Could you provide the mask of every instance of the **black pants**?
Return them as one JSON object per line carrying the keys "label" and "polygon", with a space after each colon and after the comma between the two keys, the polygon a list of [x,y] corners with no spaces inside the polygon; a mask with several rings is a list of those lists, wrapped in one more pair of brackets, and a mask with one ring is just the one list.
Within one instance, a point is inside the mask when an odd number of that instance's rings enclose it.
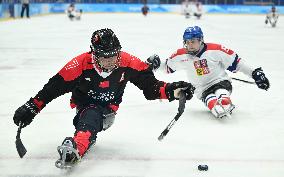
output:
{"label": "black pants", "polygon": [[89,105],[79,109],[79,110],[73,120],[73,126],[74,124],[76,130],[75,134],[80,131],[87,132],[85,131],[89,131],[91,134],[90,141],[95,141],[97,136],[96,136],[98,132],[100,132],[105,129],[106,124],[105,119],[106,121],[106,117],[108,114],[109,116],[112,111],[108,108],[104,108],[100,106],[93,105]]}
{"label": "black pants", "polygon": [[14,4],[10,3],[12,4],[9,4],[9,9],[10,17],[15,18],[14,11]]}
{"label": "black pants", "polygon": [[98,132],[102,131],[103,123],[103,116],[99,108],[91,106],[79,110],[73,120],[73,125],[74,125],[76,130],[75,134],[80,131],[89,131],[91,134],[90,141],[96,140],[96,136]]}
{"label": "black pants", "polygon": [[21,18],[23,18],[24,14],[25,9],[26,11],[26,15],[28,19],[29,17],[29,4],[22,4],[21,14]]}
{"label": "black pants", "polygon": [[206,97],[210,94],[216,93],[215,92],[216,90],[221,89],[225,89],[229,91],[230,92],[232,92],[232,86],[230,81],[226,80],[222,81],[218,83],[215,84],[206,90],[202,93],[202,98],[200,99],[204,102]]}

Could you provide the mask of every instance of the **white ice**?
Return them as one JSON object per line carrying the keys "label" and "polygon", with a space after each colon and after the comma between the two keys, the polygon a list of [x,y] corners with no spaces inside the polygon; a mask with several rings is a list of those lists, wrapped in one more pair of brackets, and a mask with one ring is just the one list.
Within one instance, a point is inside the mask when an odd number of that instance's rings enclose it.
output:
{"label": "white ice", "polygon": [[[283,102],[284,76],[283,72],[284,58],[283,49],[284,33],[284,24],[280,16],[277,28],[272,28],[264,25],[264,15],[205,15],[201,20],[187,19],[177,14],[150,14],[146,18],[140,14],[83,14],[81,21],[69,21],[64,14],[35,17],[28,19],[0,22],[0,91],[0,177],[52,177],[56,176],[97,177],[244,177],[284,177],[284,131]],[[127,88],[114,125],[108,130],[99,134],[95,148],[88,154],[83,162],[70,173],[56,168],[53,164],[58,157],[56,148],[66,136],[72,136],[74,131],[72,120],[76,111],[69,109],[69,94],[59,97],[48,105],[22,133],[22,140],[28,151],[24,159],[19,159],[15,146],[16,127],[12,118],[15,110],[38,92],[48,80],[61,69],[66,62],[78,55],[89,50],[90,36],[94,30],[106,27],[113,29],[119,38],[124,50],[144,60],[153,53],[157,53],[164,59],[182,45],[182,35],[185,28],[193,25],[202,26],[206,42],[220,43],[236,51],[246,62],[255,67],[262,66],[271,83],[271,87],[269,91],[260,90],[254,85],[234,81],[232,99],[236,107],[231,119],[217,120],[211,115],[200,101],[195,98],[187,102],[185,112],[161,143],[157,139],[161,132],[173,118],[177,112],[178,102],[171,102],[147,101],[140,90],[129,83]],[[167,75],[159,72],[155,74],[160,80],[169,81],[187,80],[184,72],[178,72],[172,75]],[[206,173],[197,170],[198,164],[206,164],[210,167]],[[250,79],[240,73],[233,76],[245,79]]]}

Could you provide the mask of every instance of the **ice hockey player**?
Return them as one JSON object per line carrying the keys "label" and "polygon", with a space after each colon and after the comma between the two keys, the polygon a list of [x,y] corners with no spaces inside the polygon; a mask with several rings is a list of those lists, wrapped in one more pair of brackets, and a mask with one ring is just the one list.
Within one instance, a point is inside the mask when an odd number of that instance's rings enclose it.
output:
{"label": "ice hockey player", "polygon": [[267,13],[265,21],[265,24],[269,24],[268,23],[273,27],[276,27],[276,25],[279,15],[276,10],[276,7],[274,6],[272,6],[271,11],[268,13]]}
{"label": "ice hockey player", "polygon": [[138,58],[126,52],[122,51],[120,42],[112,30],[107,28],[95,31],[92,35],[91,40],[91,51],[82,54],[74,58],[70,61],[55,75],[44,86],[35,97],[30,98],[27,102],[16,110],[13,119],[15,124],[19,126],[25,127],[31,123],[36,115],[50,102],[54,99],[68,92],[72,92],[72,96],[70,101],[72,108],[76,107],[77,113],[73,120],[74,125],[76,130],[73,137],[67,137],[58,148],[60,157],[56,164],[57,168],[63,168],[71,166],[79,160],[96,140],[98,133],[109,128],[113,124],[116,113],[122,100],[126,85],[129,81],[143,91],[145,98],[149,100],[160,99],[167,99],[171,101],[179,98],[179,94],[182,88],[188,100],[192,98],[194,87],[189,83],[181,81],[171,83],[167,83],[157,80],[148,64],[142,61]]}
{"label": "ice hockey player", "polygon": [[198,19],[200,19],[202,15],[203,11],[202,5],[201,2],[195,1],[197,2],[186,0],[182,3],[182,11],[185,16],[185,18],[189,18],[193,15],[194,16]]}
{"label": "ice hockey player", "polygon": [[[258,68],[254,69],[249,66],[241,59],[237,53],[221,45],[212,43],[204,43],[202,28],[196,26],[186,28],[183,35],[183,48],[179,49],[170,57],[164,62],[162,62],[160,69],[163,68],[169,73],[173,73],[177,70],[185,70],[187,73],[189,82],[196,88],[195,92],[197,97],[204,102],[205,106],[209,109],[216,118],[229,117],[235,107],[235,106],[232,102],[230,97],[232,90],[231,80],[226,71],[229,71],[234,73],[239,71],[254,79],[257,86],[261,89],[268,90],[270,86],[270,84],[263,71],[262,68]],[[147,62],[152,63],[154,69],[159,68],[161,62],[159,56],[155,55],[154,57],[149,57]]]}
{"label": "ice hockey player", "polygon": [[143,15],[146,16],[147,16],[147,15],[149,11],[149,6],[148,8],[147,4],[144,4],[144,5],[141,9]]}
{"label": "ice hockey player", "polygon": [[185,18],[190,18],[191,14],[192,16],[192,11],[191,4],[193,3],[189,2],[189,0],[186,0],[182,2],[182,14],[185,15]]}
{"label": "ice hockey player", "polygon": [[195,7],[193,11],[193,15],[198,19],[200,19],[203,13],[202,3],[200,2],[196,2]]}
{"label": "ice hockey player", "polygon": [[82,11],[82,9],[78,10],[76,10],[75,5],[76,4],[72,3],[68,6],[67,11],[68,18],[72,21],[75,20],[73,19],[79,20],[81,19]]}

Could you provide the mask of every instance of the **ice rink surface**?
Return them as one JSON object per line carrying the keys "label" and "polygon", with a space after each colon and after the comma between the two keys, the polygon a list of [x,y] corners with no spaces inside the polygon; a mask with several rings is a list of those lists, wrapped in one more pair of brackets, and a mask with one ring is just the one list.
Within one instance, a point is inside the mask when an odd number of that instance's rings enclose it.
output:
{"label": "ice rink surface", "polygon": [[[57,177],[61,176],[88,177],[284,177],[284,119],[283,115],[284,63],[284,23],[280,16],[277,28],[272,28],[264,25],[264,15],[205,15],[200,21],[193,18],[187,19],[177,14],[150,14],[146,18],[139,14],[83,14],[81,21],[70,21],[64,14],[37,17],[0,22],[0,121],[0,177]],[[69,60],[78,55],[89,50],[90,36],[94,30],[107,27],[112,28],[120,40],[124,50],[144,60],[153,53],[157,53],[164,59],[170,55],[178,48],[182,47],[182,35],[185,28],[194,25],[202,26],[206,42],[220,43],[234,50],[249,64],[255,67],[262,66],[266,75],[270,79],[271,87],[267,92],[259,89],[254,85],[233,81],[233,90],[232,99],[236,107],[231,119],[217,120],[210,114],[201,102],[195,98],[187,102],[185,112],[161,143],[156,138],[173,118],[177,112],[178,102],[171,102],[147,101],[140,90],[130,83],[126,88],[124,97],[113,126],[105,132],[99,133],[96,145],[81,163],[71,172],[58,169],[53,165],[58,157],[56,148],[66,136],[72,136],[74,131],[72,120],[76,111],[69,109],[69,94],[59,97],[48,105],[22,133],[22,140],[28,151],[23,159],[19,159],[15,146],[16,127],[12,119],[15,110],[38,92],[48,80],[60,70]],[[184,72],[179,72],[169,75],[157,71],[156,75],[160,80],[169,81],[187,80]],[[206,164],[210,167],[206,173],[197,170],[198,164]],[[231,74],[238,78],[250,79],[241,74]]]}

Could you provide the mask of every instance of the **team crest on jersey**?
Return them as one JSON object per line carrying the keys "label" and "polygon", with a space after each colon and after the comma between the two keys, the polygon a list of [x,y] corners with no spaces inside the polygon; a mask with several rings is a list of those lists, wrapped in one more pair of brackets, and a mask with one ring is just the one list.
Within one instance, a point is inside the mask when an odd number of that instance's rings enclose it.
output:
{"label": "team crest on jersey", "polygon": [[197,75],[199,76],[204,75],[210,73],[210,71],[207,64],[207,60],[205,59],[200,60],[194,61],[194,66],[196,70]]}

